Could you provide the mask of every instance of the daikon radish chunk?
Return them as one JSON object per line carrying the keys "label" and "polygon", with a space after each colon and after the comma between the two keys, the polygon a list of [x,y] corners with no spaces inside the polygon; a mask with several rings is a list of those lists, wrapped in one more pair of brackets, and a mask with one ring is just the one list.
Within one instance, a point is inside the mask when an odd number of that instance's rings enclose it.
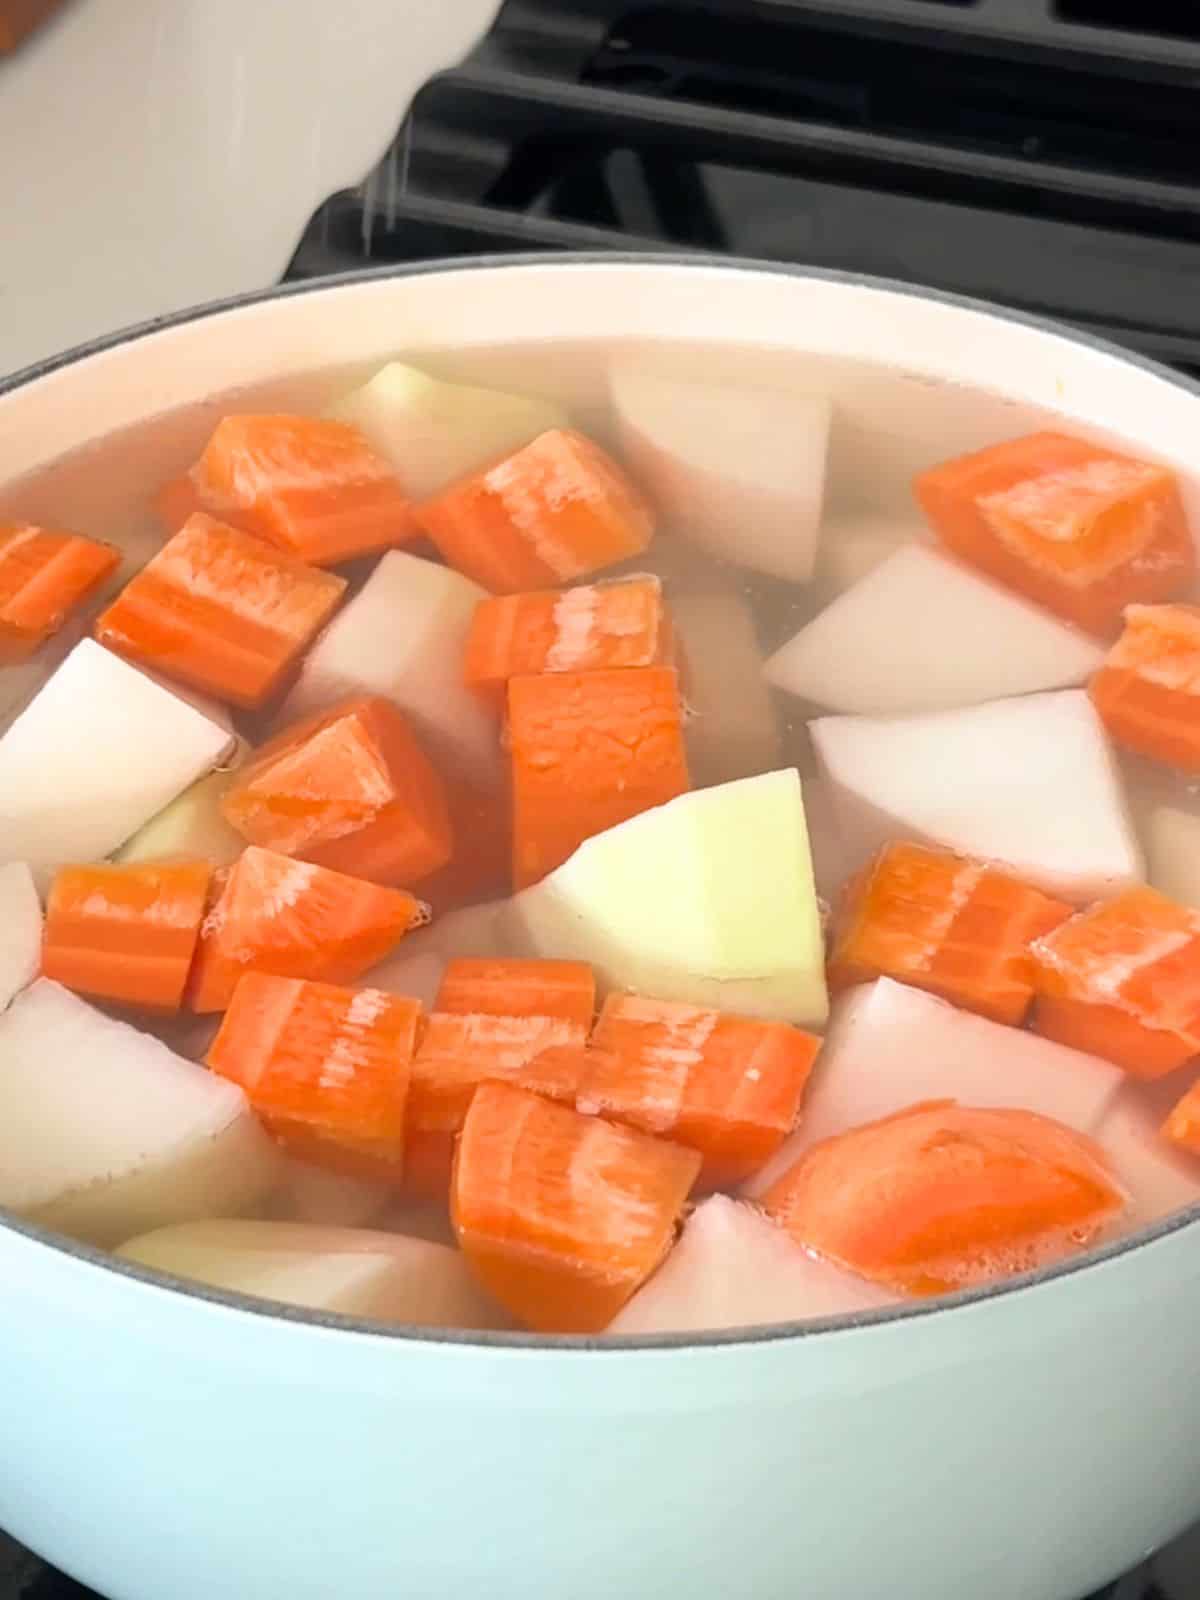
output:
{"label": "daikon radish chunk", "polygon": [[684,727],[689,767],[695,787],[716,785],[774,770],[780,760],[780,733],[771,694],[763,675],[763,654],[758,642],[752,612],[744,597],[731,587],[711,586],[693,589],[669,590],[678,648],[687,715]]}
{"label": "daikon radish chunk", "polygon": [[281,1222],[233,1221],[217,1223],[195,1223],[161,1229],[128,1242],[117,1254],[139,1265],[232,1292],[322,1311],[416,1326],[478,1329],[510,1327],[503,1315],[476,1286],[462,1255],[440,1244],[382,1232]]}
{"label": "daikon radish chunk", "polygon": [[1068,690],[990,702],[976,707],[891,718],[822,717],[809,724],[820,769],[827,782],[850,871],[855,869],[883,845],[897,838],[936,844],[1004,866],[1043,891],[1077,904],[1114,891],[1142,877],[1142,860],[1111,749],[1085,691]]}
{"label": "daikon radish chunk", "polygon": [[411,720],[435,756],[485,782],[498,780],[500,765],[499,742],[494,718],[463,681],[463,651],[476,607],[486,591],[451,569],[400,551],[390,551],[380,561],[366,583],[329,626],[309,654],[279,720],[280,727],[357,695],[380,695],[394,702]]}
{"label": "daikon radish chunk", "polygon": [[333,1227],[362,1227],[375,1223],[395,1201],[395,1191],[392,1185],[359,1179],[292,1158],[285,1160],[279,1184],[267,1203],[266,1213],[273,1220],[300,1222]]}
{"label": "daikon radish chunk", "polygon": [[768,659],[764,669],[768,682],[799,698],[836,711],[859,714],[910,713],[978,704],[992,699],[1082,684],[1100,665],[1103,657],[1096,644],[1058,619],[929,546],[914,542],[901,548],[832,603]]}
{"label": "daikon radish chunk", "polygon": [[19,992],[33,981],[39,970],[43,922],[42,911],[36,888],[28,866],[22,862],[9,862],[0,866],[0,1011],[4,1010]]}
{"label": "daikon radish chunk", "polygon": [[1130,1223],[1135,1226],[1146,1225],[1185,1206],[1200,1204],[1200,1158],[1166,1138],[1162,1127],[1188,1076],[1186,1072],[1157,1084],[1129,1083],[1122,1088],[1093,1132],[1131,1196]]}
{"label": "daikon radish chunk", "polygon": [[342,396],[329,410],[329,415],[357,426],[380,455],[387,459],[410,494],[417,501],[435,494],[452,482],[524,446],[541,433],[568,425],[566,414],[559,406],[543,399],[444,381],[399,362],[390,362],[363,385]]}
{"label": "daikon radish chunk", "polygon": [[648,491],[671,527],[723,559],[793,581],[805,581],[812,577],[823,499],[831,408],[829,399],[796,391],[687,380],[655,373],[632,362],[618,362],[610,372],[610,396],[616,416],[623,457],[636,480]]}
{"label": "daikon radish chunk", "polygon": [[846,514],[826,521],[820,529],[817,556],[816,581],[824,593],[834,596],[855,585],[907,543],[928,537],[921,521],[873,511]]}
{"label": "daikon radish chunk", "polygon": [[818,1026],[827,1014],[823,939],[809,853],[800,780],[794,769],[785,769],[679,797],[590,839],[544,880],[514,897],[499,920],[500,933],[518,953],[591,962],[602,994],[617,988],[763,1018]]}
{"label": "daikon radish chunk", "polygon": [[277,1153],[250,1113],[243,1091],[172,1053],[162,1042],[102,1013],[49,980],[41,979],[16,999],[0,1020],[0,1206],[98,1244],[113,1244],[154,1227],[204,1217],[243,1214],[252,1209],[277,1179]]}
{"label": "daikon radish chunk", "polygon": [[1123,1074],[1111,1063],[959,1009],[939,998],[884,978],[849,992],[834,1005],[830,1027],[809,1083],[796,1132],[744,1190],[757,1198],[813,1144],[922,1101],[951,1098],[964,1105],[1031,1110],[1093,1135],[1122,1089]]}
{"label": "daikon radish chunk", "polygon": [[129,864],[158,861],[178,857],[204,859],[216,866],[226,866],[233,862],[245,847],[246,840],[226,822],[220,803],[235,776],[234,771],[222,770],[196,782],[136,833],[116,855],[116,861]]}
{"label": "daikon radish chunk", "polygon": [[0,840],[7,855],[27,861],[41,887],[62,863],[100,859],[119,847],[196,780],[219,765],[233,742],[227,730],[146,675],[89,639],[80,643],[0,740]]}
{"label": "daikon radish chunk", "polygon": [[1157,806],[1150,812],[1145,828],[1149,881],[1157,890],[1178,902],[1200,910],[1200,815],[1170,806]]}
{"label": "daikon radish chunk", "polygon": [[716,1194],[697,1207],[664,1265],[618,1314],[606,1331],[617,1336],[696,1332],[862,1313],[893,1302],[894,1297],[878,1286],[809,1255],[753,1207]]}
{"label": "daikon radish chunk", "polygon": [[410,934],[396,952],[364,976],[362,982],[385,992],[408,995],[421,1000],[426,1009],[433,1009],[445,968],[449,960],[461,956],[497,958],[506,952],[498,924],[506,902],[492,902],[463,908],[435,920],[432,925]]}

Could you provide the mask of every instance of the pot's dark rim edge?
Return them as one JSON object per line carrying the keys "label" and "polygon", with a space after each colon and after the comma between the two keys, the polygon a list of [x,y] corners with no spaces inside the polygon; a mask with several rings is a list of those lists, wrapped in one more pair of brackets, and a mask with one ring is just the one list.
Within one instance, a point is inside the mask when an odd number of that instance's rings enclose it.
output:
{"label": "pot's dark rim edge", "polygon": [[[1102,1267],[1200,1222],[1198,1203],[1071,1260],[1013,1278],[929,1301],[911,1301],[872,1311],[804,1321],[694,1333],[601,1337],[442,1330],[389,1324],[302,1308],[218,1289],[136,1265],[0,1209],[0,1227],[89,1265],[191,1298],[260,1318],[407,1344],[518,1350],[539,1355],[661,1353],[742,1348],[857,1331],[961,1311]],[[1070,325],[975,298],[871,275],[739,257],[696,253],[538,252],[463,256],[366,269],[274,286],[163,314],[48,357],[0,379],[0,398],[79,361],[172,328],[262,303],[340,289],[384,279],[505,269],[613,266],[700,269],[808,278],[938,303],[1021,325],[1134,366],[1200,399],[1200,384],[1156,361]]]}

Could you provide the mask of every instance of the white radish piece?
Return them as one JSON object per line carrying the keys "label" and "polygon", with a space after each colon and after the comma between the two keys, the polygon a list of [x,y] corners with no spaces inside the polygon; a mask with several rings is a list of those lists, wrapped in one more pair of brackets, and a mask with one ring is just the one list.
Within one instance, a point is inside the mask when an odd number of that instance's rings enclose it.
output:
{"label": "white radish piece", "polygon": [[83,640],[0,739],[0,842],[10,858],[26,860],[41,888],[64,863],[101,859],[118,848],[192,783],[219,765],[233,742],[227,729],[182,698],[91,640]]}
{"label": "white radish piece", "polygon": [[839,1268],[811,1256],[753,1207],[718,1195],[705,1200],[691,1216],[671,1254],[647,1284],[627,1303],[606,1331],[613,1335],[642,1335],[735,1328],[858,1313],[894,1303],[896,1296]]}
{"label": "white radish piece", "polygon": [[855,870],[883,844],[899,838],[935,844],[1000,863],[1047,892],[1082,904],[1142,878],[1142,860],[1112,751],[1087,694],[1081,690],[1066,690],[992,702],[975,707],[893,718],[833,717],[816,719],[809,726],[821,774],[827,783],[849,870]]}
{"label": "white radish piece", "polygon": [[945,709],[1084,683],[1100,665],[1104,656],[1094,641],[930,546],[915,542],[901,548],[819,614],[767,660],[764,670],[769,683],[801,699],[836,711],[868,715]]}
{"label": "white radish piece", "polygon": [[1189,1153],[1164,1137],[1160,1129],[1174,1104],[1184,1093],[1188,1074],[1174,1074],[1159,1083],[1128,1082],[1110,1104],[1094,1135],[1108,1154],[1118,1175],[1131,1195],[1130,1226],[1143,1226],[1186,1206],[1200,1204],[1200,1157]]}
{"label": "white radish piece", "polygon": [[802,583],[812,576],[823,501],[831,410],[828,398],[789,390],[672,378],[623,361],[610,372],[610,392],[623,456],[636,482],[651,495],[671,529],[729,562]]}
{"label": "white radish piece", "polygon": [[264,1208],[266,1216],[271,1219],[340,1227],[361,1227],[376,1222],[394,1201],[395,1191],[391,1186],[354,1178],[291,1158],[283,1161],[280,1182]]}
{"label": "white radish piece", "polygon": [[928,538],[927,529],[918,518],[907,519],[876,511],[842,514],[823,523],[819,533],[815,580],[822,591],[831,597],[841,593],[864,578],[906,543]]}
{"label": "white radish piece", "polygon": [[233,771],[214,772],[194,784],[142,828],[117,854],[116,859],[124,863],[150,862],[185,857],[207,860],[218,866],[228,865],[238,857],[246,845],[246,840],[225,820],[220,802],[233,780]]}
{"label": "white radish piece", "polygon": [[568,426],[569,420],[563,408],[543,399],[444,381],[399,362],[390,362],[362,386],[345,395],[330,408],[329,415],[358,426],[375,449],[394,468],[407,494],[418,501],[433,496],[457,479],[523,447],[543,432]]}
{"label": "white radish piece", "polygon": [[1148,880],[1152,886],[1175,901],[1200,909],[1200,815],[1170,806],[1157,806],[1151,810],[1145,822],[1144,831],[1148,862]]}
{"label": "white radish piece", "polygon": [[0,1011],[4,1010],[19,992],[33,981],[40,968],[43,922],[41,905],[31,872],[24,862],[10,862],[0,865]]}
{"label": "white radish piece", "polygon": [[506,903],[497,901],[461,908],[410,934],[395,952],[364,977],[363,984],[390,993],[418,998],[427,1009],[431,1009],[447,962],[458,957],[492,958],[506,954],[500,931],[500,917]]}
{"label": "white radish piece", "polygon": [[55,983],[41,978],[18,997],[0,1019],[0,1205],[95,1244],[114,1244],[150,1228],[195,1218],[237,1214],[253,1208],[277,1179],[276,1153],[237,1086],[172,1053],[162,1042],[102,1013]]}
{"label": "white radish piece", "polygon": [[312,648],[282,712],[281,723],[289,723],[357,694],[378,694],[391,700],[410,717],[437,757],[484,784],[496,780],[501,766],[496,720],[463,683],[463,656],[467,633],[477,605],[487,594],[482,588],[449,568],[400,551],[390,551],[379,562],[362,589],[342,609]]}
{"label": "white radish piece", "polygon": [[830,1027],[810,1079],[796,1130],[766,1166],[746,1186],[746,1193],[758,1197],[814,1143],[928,1100],[951,1099],[977,1107],[1028,1109],[1086,1133],[1095,1133],[1126,1081],[1121,1071],[1106,1061],[959,1009],[936,997],[885,978],[849,991],[834,1004]]}
{"label": "white radish piece", "polygon": [[792,768],[686,794],[587,840],[561,867],[511,900],[499,920],[501,937],[519,954],[590,961],[602,992],[618,989],[766,1018],[819,1026],[827,1012],[822,933],[810,859],[800,779]]}
{"label": "white radish piece", "polygon": [[779,763],[780,737],[772,699],[762,673],[763,658],[747,601],[731,587],[670,590],[670,611],[681,648],[688,715],[685,726],[689,770],[695,787],[719,784],[771,770]]}
{"label": "white radish piece", "polygon": [[117,1254],[140,1265],[231,1292],[321,1311],[419,1326],[470,1329],[506,1328],[512,1325],[475,1284],[462,1254],[441,1244],[380,1232],[283,1222],[229,1221],[192,1223],[158,1230],[129,1241]]}

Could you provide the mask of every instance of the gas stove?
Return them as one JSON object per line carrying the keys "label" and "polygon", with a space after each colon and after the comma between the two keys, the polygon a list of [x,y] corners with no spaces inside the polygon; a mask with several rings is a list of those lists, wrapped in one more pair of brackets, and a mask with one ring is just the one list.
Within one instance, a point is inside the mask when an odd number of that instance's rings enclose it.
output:
{"label": "gas stove", "polygon": [[[488,35],[460,65],[433,78],[416,96],[388,152],[361,184],[329,197],[307,226],[284,277],[301,278],[483,251],[588,249],[714,251],[853,270],[974,294],[1072,322],[1194,373],[1200,373],[1200,167],[1200,8],[1166,0],[780,0],[686,0],[650,6],[607,0],[507,0]],[[1101,1591],[1106,1600],[1191,1600],[1200,1590],[1200,1528]],[[90,1593],[0,1537],[0,1600],[88,1600]]]}

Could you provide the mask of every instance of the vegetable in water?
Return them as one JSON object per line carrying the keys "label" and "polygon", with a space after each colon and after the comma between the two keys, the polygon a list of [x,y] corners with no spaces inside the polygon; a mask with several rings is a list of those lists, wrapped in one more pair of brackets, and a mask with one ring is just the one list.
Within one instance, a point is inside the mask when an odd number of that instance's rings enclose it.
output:
{"label": "vegetable in water", "polygon": [[43,928],[42,909],[32,874],[25,863],[13,861],[0,865],[0,1013],[4,1010],[21,990],[31,983],[39,971]]}
{"label": "vegetable in water", "polygon": [[0,521],[0,669],[29,659],[62,626],[68,616],[103,585],[120,564],[120,552],[112,546],[72,534],[49,530],[29,524]]}
{"label": "vegetable in water", "polygon": [[1200,607],[1187,605],[1133,605],[1126,608],[1124,631],[1092,681],[1090,692],[1103,722],[1114,739],[1133,750],[1191,775],[1200,772],[1200,718],[1197,714],[1197,696],[1200,691]]}

